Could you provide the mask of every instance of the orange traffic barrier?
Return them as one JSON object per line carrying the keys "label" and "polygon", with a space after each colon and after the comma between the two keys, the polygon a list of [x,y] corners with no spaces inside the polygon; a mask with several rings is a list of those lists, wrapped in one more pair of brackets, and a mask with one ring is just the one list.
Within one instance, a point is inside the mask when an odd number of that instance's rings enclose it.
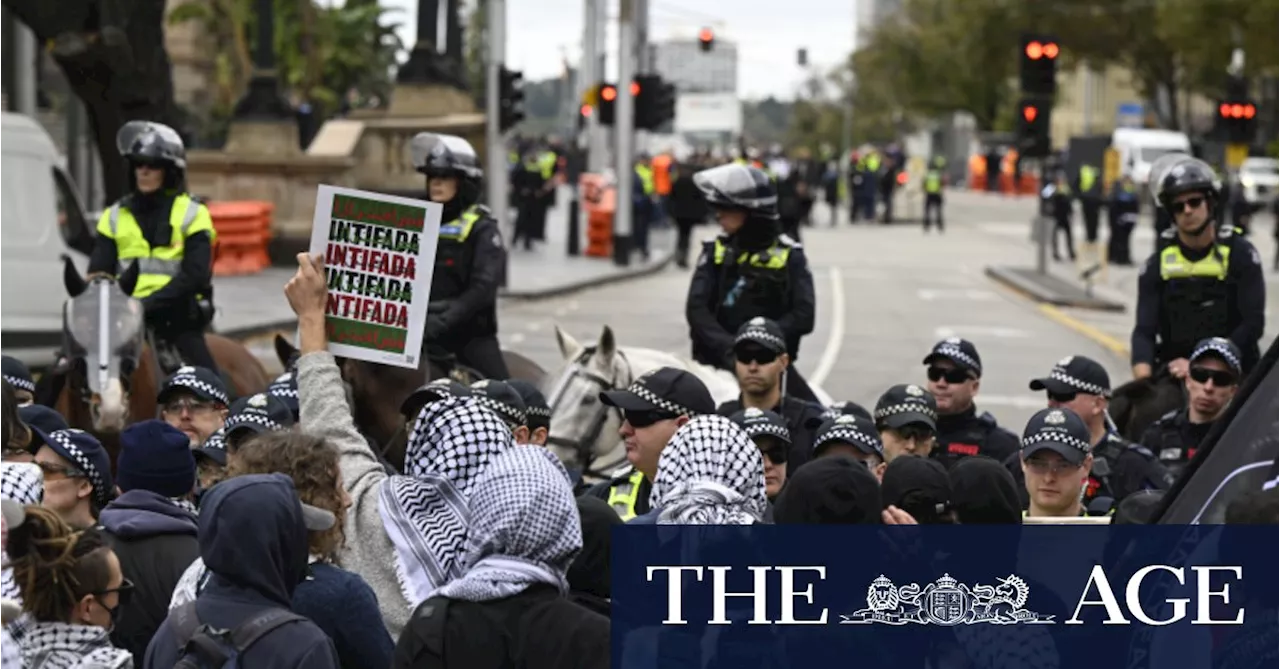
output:
{"label": "orange traffic barrier", "polygon": [[258,201],[211,203],[207,205],[217,234],[217,241],[213,266],[214,274],[219,276],[253,274],[261,271],[270,265],[267,247],[270,241],[274,207],[273,203]]}
{"label": "orange traffic barrier", "polygon": [[580,176],[579,189],[582,198],[581,207],[587,221],[586,228],[587,243],[584,251],[585,255],[593,257],[612,257],[612,239],[613,219],[616,208],[616,188],[607,183],[603,175],[585,173]]}

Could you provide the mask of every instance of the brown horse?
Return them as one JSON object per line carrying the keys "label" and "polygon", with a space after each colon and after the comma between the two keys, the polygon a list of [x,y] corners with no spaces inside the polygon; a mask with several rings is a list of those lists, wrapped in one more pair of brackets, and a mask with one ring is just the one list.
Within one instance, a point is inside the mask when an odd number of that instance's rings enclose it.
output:
{"label": "brown horse", "polygon": [[1129,441],[1138,442],[1147,428],[1167,412],[1183,408],[1186,404],[1185,388],[1182,382],[1169,375],[1160,375],[1155,377],[1133,380],[1115,388],[1112,392],[1108,412],[1119,434]]}
{"label": "brown horse", "polygon": [[[94,433],[109,451],[113,464],[118,450],[118,433],[131,423],[156,417],[158,413],[157,396],[163,377],[158,358],[146,335],[141,302],[130,295],[136,283],[138,272],[135,262],[118,279],[103,274],[83,279],[69,259],[64,256],[64,284],[69,297],[64,309],[66,323],[64,342],[65,359],[49,372],[55,377],[50,390],[56,394],[50,403],[67,419],[69,426]],[[264,391],[270,379],[261,363],[240,344],[219,335],[206,335],[206,341],[218,365],[230,378],[233,394],[242,396]]]}
{"label": "brown horse", "polygon": [[[399,470],[403,462],[405,442],[404,418],[400,415],[400,406],[411,393],[429,380],[449,376],[467,384],[483,378],[476,372],[460,365],[445,366],[440,359],[423,355],[421,365],[416,370],[343,358],[337,359],[352,405],[353,416],[356,426],[367,439],[380,448],[388,461]],[[530,359],[514,352],[502,351],[511,377],[539,384],[546,372]],[[284,369],[295,370],[299,350],[283,336],[278,333],[273,341],[276,353]]]}

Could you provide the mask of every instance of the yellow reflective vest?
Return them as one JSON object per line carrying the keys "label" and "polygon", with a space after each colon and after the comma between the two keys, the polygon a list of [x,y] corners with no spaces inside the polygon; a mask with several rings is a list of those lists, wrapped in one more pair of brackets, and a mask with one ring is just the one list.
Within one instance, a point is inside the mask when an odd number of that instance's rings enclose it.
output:
{"label": "yellow reflective vest", "polygon": [[[741,252],[737,259],[737,264],[747,263],[751,266],[771,270],[781,270],[786,268],[791,248],[777,241],[767,249],[757,253],[753,253],[746,251]],[[716,238],[713,248],[713,263],[718,266],[723,263],[727,249],[721,238]]]}
{"label": "yellow reflective vest", "polygon": [[642,183],[643,191],[644,195],[652,195],[655,191],[655,182],[653,169],[650,166],[642,164],[637,164],[634,168]]}
{"label": "yellow reflective vest", "polygon": [[117,202],[102,214],[97,225],[97,233],[115,241],[120,269],[126,266],[133,260],[139,263],[139,276],[132,297],[144,298],[163,288],[180,272],[185,242],[189,236],[208,232],[211,245],[216,239],[216,234],[208,208],[186,194],[180,194],[174,199],[170,214],[171,242],[168,246],[153,248],[146,240],[142,230],[131,211]]}
{"label": "yellow reflective vest", "polygon": [[643,479],[643,475],[639,470],[635,470],[623,481],[613,484],[609,489],[609,496],[607,502],[625,523],[636,516],[636,504]]}

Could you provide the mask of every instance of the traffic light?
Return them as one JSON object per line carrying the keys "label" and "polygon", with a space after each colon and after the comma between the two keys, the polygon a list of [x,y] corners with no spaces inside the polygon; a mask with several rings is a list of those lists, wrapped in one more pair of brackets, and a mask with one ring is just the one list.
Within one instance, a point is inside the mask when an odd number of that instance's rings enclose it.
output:
{"label": "traffic light", "polygon": [[586,126],[587,121],[591,116],[593,112],[593,107],[588,104],[583,104],[580,108],[577,120],[577,128],[579,131],[583,130]]}
{"label": "traffic light", "polygon": [[1223,134],[1229,143],[1238,144],[1252,144],[1256,137],[1258,124],[1257,120],[1258,110],[1256,103],[1248,99],[1223,100],[1218,106],[1218,122],[1221,136]]}
{"label": "traffic light", "polygon": [[1023,95],[1052,97],[1056,92],[1056,68],[1060,53],[1060,47],[1056,38],[1045,35],[1029,35],[1022,36],[1020,55],[1020,87]]}
{"label": "traffic light", "polygon": [[711,28],[704,27],[698,33],[699,47],[702,52],[708,52],[712,50],[714,42],[714,34]]}
{"label": "traffic light", "polygon": [[509,70],[501,65],[499,70],[500,82],[500,112],[499,125],[501,132],[505,132],[521,122],[525,117],[524,105],[523,76],[522,72]]}
{"label": "traffic light", "polygon": [[1018,104],[1016,123],[1017,150],[1021,157],[1040,158],[1049,156],[1051,152],[1050,121],[1052,104],[1041,100],[1023,99]]}
{"label": "traffic light", "polygon": [[655,127],[660,127],[670,122],[674,122],[676,114],[676,109],[677,91],[675,85],[659,79],[657,101],[655,102],[656,112],[658,121]]}
{"label": "traffic light", "polygon": [[602,126],[613,126],[615,122],[616,109],[615,105],[618,93],[615,85],[610,83],[601,83],[598,90],[597,109],[599,116],[599,121]]}
{"label": "traffic light", "polygon": [[658,130],[675,117],[676,90],[674,85],[666,82],[658,75],[637,75],[632,91],[636,96],[636,118],[635,129]]}

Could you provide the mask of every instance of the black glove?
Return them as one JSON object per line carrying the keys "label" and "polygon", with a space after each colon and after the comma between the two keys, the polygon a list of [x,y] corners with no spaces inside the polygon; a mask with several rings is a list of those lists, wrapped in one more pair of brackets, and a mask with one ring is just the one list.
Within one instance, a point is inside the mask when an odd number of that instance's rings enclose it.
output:
{"label": "black glove", "polygon": [[437,315],[428,315],[425,322],[424,331],[424,339],[427,341],[434,341],[440,338],[447,330],[447,324],[441,316]]}

